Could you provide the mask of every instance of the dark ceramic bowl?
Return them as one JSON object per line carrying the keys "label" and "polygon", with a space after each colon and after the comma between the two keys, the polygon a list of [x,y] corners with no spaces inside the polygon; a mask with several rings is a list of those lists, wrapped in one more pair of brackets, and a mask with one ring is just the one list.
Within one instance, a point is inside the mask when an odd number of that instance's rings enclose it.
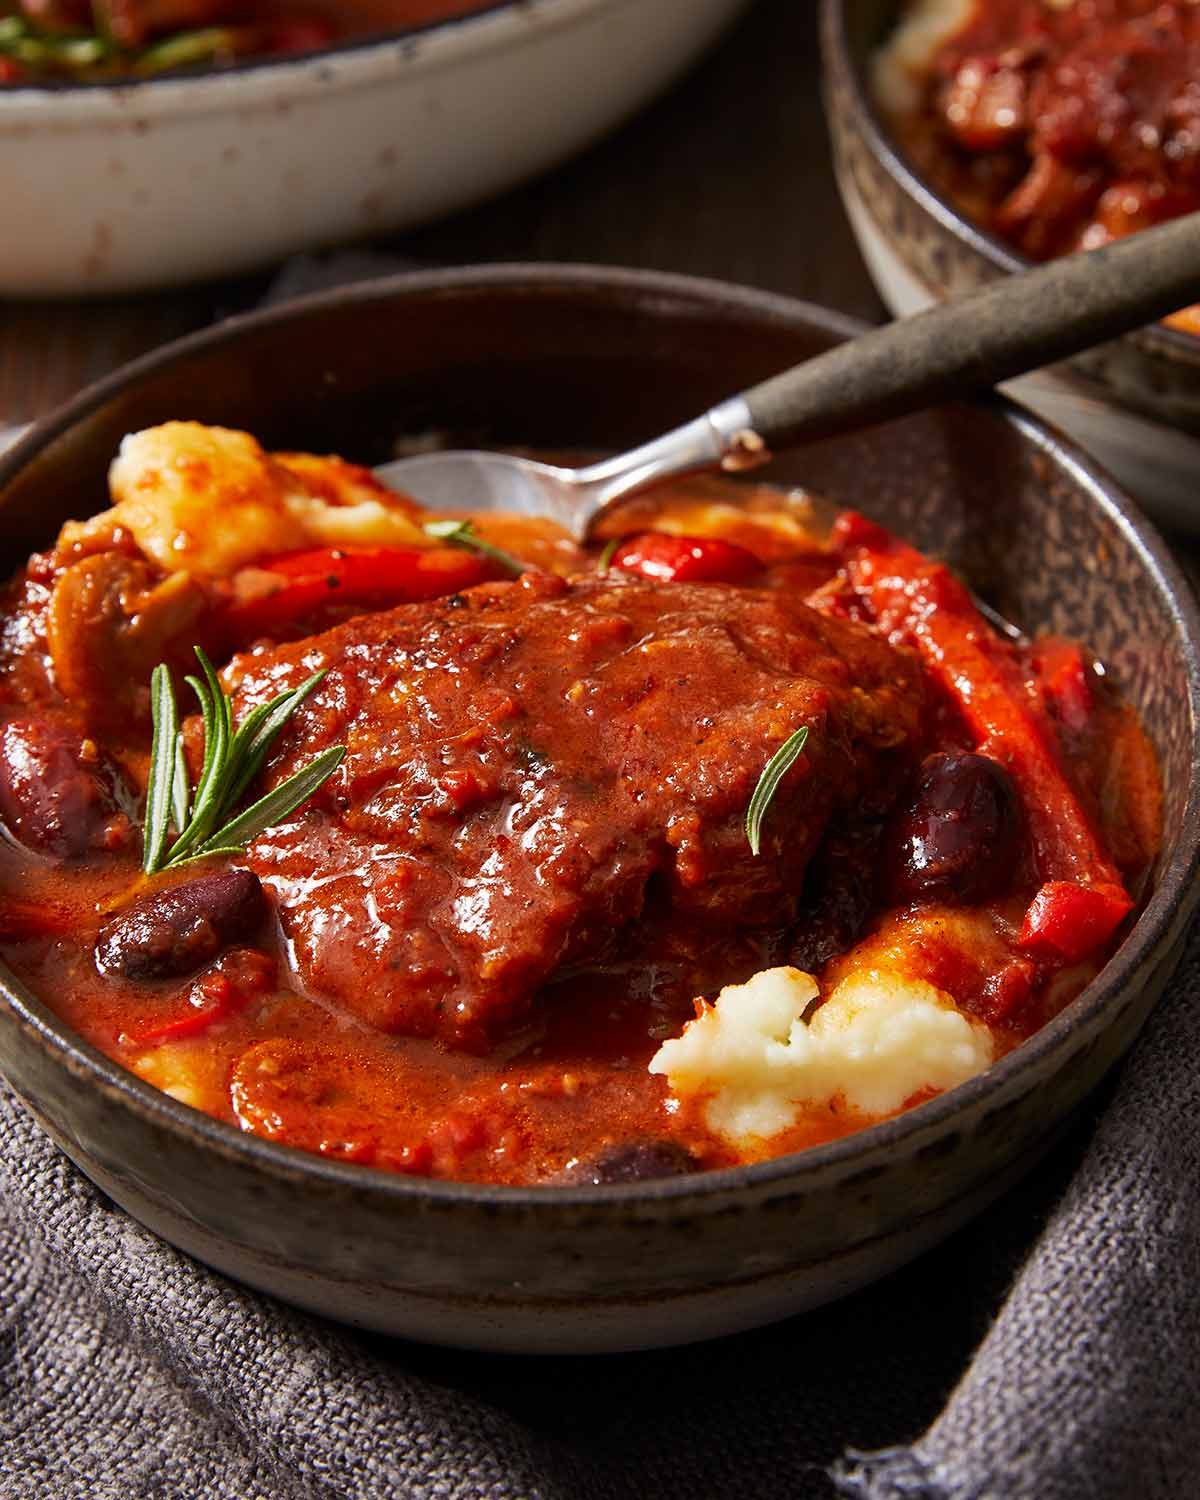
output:
{"label": "dark ceramic bowl", "polygon": [[[1074,450],[1011,407],[994,402],[953,407],[810,448],[766,472],[868,510],[923,545],[950,555],[997,607],[1023,625],[1080,635],[1097,648],[1154,736],[1165,774],[1167,846],[1146,909],[1097,982],[1034,1039],[970,1083],[895,1120],[824,1147],[759,1165],[637,1186],[520,1190],[418,1180],[319,1159],[239,1133],[157,1092],[86,1045],[10,977],[0,985],[0,1069],[67,1154],[118,1203],[174,1244],[239,1280],[338,1319],[445,1344],[527,1351],[615,1350],[684,1342],[775,1319],[830,1299],[887,1271],[948,1233],[1026,1171],[1138,1031],[1174,966],[1196,893],[1198,624],[1189,592],[1148,524]],[[858,331],[851,321],[806,305],[720,284],[635,272],[510,267],[413,275],[345,290],[228,323],[138,362],[42,423],[0,465],[0,523],[11,566],[49,539],[62,520],[103,506],[105,468],[125,432],[177,416],[249,428],[268,445],[338,452],[369,462],[388,457],[396,437],[437,426],[480,441],[589,449],[629,444],[683,420],[722,396]]]}
{"label": "dark ceramic bowl", "polygon": [[[882,297],[896,315],[905,315],[1028,267],[1030,262],[993,234],[970,221],[918,175],[899,150],[876,103],[872,79],[873,59],[892,33],[905,0],[822,0],[822,40],[826,100],[840,189],[865,258]],[[1095,452],[1137,497],[1173,523],[1200,531],[1200,337],[1154,324],[1014,385],[1011,393]]]}

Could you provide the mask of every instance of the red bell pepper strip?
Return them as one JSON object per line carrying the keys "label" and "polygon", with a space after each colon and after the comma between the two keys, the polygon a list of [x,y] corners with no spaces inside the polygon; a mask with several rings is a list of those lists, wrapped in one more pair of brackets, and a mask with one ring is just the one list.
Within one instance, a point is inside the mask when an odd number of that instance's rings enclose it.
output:
{"label": "red bell pepper strip", "polygon": [[148,1046],[191,1038],[201,1034],[212,1025],[234,1013],[244,1003],[245,995],[227,976],[220,973],[212,973],[204,976],[193,986],[188,995],[188,1010],[178,1019],[139,1031],[133,1037],[137,1044]]}
{"label": "red bell pepper strip", "polygon": [[1029,909],[1020,942],[1072,961],[1106,942],[1133,904],[1059,765],[1051,737],[1029,703],[1011,646],[993,632],[975,607],[966,588],[944,564],[936,563],[855,512],[847,512],[836,521],[831,538],[853,587],[865,598],[879,626],[894,638],[918,648],[933,676],[948,689],[978,740],[978,748],[1007,767],[1021,789],[1042,888]]}
{"label": "red bell pepper strip", "polygon": [[1053,957],[1068,963],[1077,962],[1105,943],[1131,909],[1132,903],[1121,885],[1086,886],[1073,882],[1050,881],[1042,885],[1026,913],[1018,941],[1022,947],[1033,953]]}
{"label": "red bell pepper strip", "polygon": [[719,538],[697,538],[663,533],[647,532],[622,541],[611,556],[610,565],[654,580],[689,582],[739,582],[762,571],[763,563],[749,549]]}
{"label": "red bell pepper strip", "polygon": [[261,565],[260,571],[274,576],[278,584],[265,593],[233,605],[225,616],[230,627],[241,640],[285,628],[319,608],[335,603],[383,607],[448,595],[495,576],[496,570],[486,558],[455,548],[403,548],[339,547],[284,554]]}
{"label": "red bell pepper strip", "polygon": [[43,900],[35,901],[12,897],[5,893],[0,901],[0,939],[18,941],[47,936],[59,936],[69,932],[73,925],[69,912]]}

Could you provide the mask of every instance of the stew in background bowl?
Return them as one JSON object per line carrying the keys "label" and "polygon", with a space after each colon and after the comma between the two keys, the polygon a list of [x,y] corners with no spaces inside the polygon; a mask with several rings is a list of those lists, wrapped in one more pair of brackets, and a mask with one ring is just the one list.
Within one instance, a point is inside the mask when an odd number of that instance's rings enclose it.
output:
{"label": "stew in background bowl", "polygon": [[[1011,273],[1031,263],[1013,245],[961,208],[911,157],[877,95],[878,58],[894,37],[907,7],[898,0],[822,0],[821,29],[825,93],[840,191],[870,272],[888,307],[901,316]],[[1200,341],[1177,328],[1156,324],[1012,383],[1005,390],[1086,447],[1157,517],[1192,532],[1200,526],[1195,479],[1200,467]]]}

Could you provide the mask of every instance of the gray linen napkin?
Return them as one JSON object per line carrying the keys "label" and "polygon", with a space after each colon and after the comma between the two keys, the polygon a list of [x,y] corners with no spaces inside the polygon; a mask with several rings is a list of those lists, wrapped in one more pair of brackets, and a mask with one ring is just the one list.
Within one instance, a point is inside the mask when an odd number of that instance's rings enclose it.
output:
{"label": "gray linen napkin", "polygon": [[[690,1349],[599,1359],[519,1360],[439,1351],[352,1334],[238,1288],[158,1242],[114,1207],[62,1158],[12,1098],[0,1090],[0,1494],[7,1500],[611,1500],[648,1495],[683,1500],[850,1495],[889,1500],[1175,1500],[1196,1494],[1194,1459],[1200,1440],[1200,1199],[1196,1121],[1200,1108],[1200,928],[1183,972],[1150,1024],[1097,1125],[1098,1104],[1034,1177],[936,1252],[844,1302],[766,1330]],[[937,1417],[964,1364],[968,1370]]]}
{"label": "gray linen napkin", "polygon": [[872,1500],[930,1497],[968,1500],[1087,1500],[1091,1497],[1194,1497],[1200,1490],[1197,1469],[1200,1428],[1200,1133],[1200,928],[1194,927],[1185,965],[1123,1071],[1115,1098],[990,1331],[941,1415],[916,1445],[863,1456],[838,1467],[842,1492]]}

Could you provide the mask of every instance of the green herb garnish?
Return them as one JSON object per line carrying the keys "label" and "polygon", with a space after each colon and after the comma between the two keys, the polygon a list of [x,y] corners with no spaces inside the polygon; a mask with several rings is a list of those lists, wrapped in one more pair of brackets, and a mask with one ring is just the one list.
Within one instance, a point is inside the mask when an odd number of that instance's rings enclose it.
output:
{"label": "green herb garnish", "polygon": [[123,46],[116,38],[111,23],[111,4],[92,3],[93,31],[82,28],[64,32],[47,30],[24,15],[5,13],[12,8],[0,2],[0,58],[10,58],[32,73],[85,80],[120,76],[126,73],[145,75],[225,62],[254,49],[256,33],[254,27],[203,27],[178,31],[144,47]]}
{"label": "green herb garnish", "polygon": [[529,571],[528,566],[510,554],[479,537],[469,520],[446,519],[441,521],[425,523],[423,527],[424,532],[431,537],[473,551],[494,561],[515,577]]}
{"label": "green herb garnish", "polygon": [[789,737],[773,755],[762,773],[748,806],[745,821],[745,833],[752,853],[756,858],[760,852],[760,839],[762,822],[781,781],[803,750],[809,735],[808,726],[802,726]]}
{"label": "green herb garnish", "polygon": [[[269,751],[286,723],[327,674],[321,670],[300,685],[253,709],[234,732],[231,703],[204,651],[194,648],[203,675],[184,678],[198,699],[204,727],[204,752],[201,772],[193,794],[189,782],[178,710],[170,671],[164,663],[155,668],[151,681],[152,744],[143,839],[145,873],[150,874],[210,855],[241,852],[250,840],[294,811],[323,784],[345,757],[346,746],[330,746],[306,766],[241,812],[235,812],[237,803],[263,767]],[[176,838],[168,843],[172,828]]]}
{"label": "green herb garnish", "polygon": [[149,75],[214,62],[235,56],[238,50],[238,32],[231,28],[212,27],[177,33],[140,51],[133,60],[133,68],[138,74]]}
{"label": "green herb garnish", "polygon": [[611,539],[606,543],[598,559],[597,572],[606,573],[610,569],[613,557],[624,538],[619,536]]}
{"label": "green herb garnish", "polygon": [[21,16],[0,16],[0,56],[6,56],[30,68],[55,71],[87,71],[103,63],[111,56],[112,47],[99,35],[75,34],[59,35],[40,31]]}

